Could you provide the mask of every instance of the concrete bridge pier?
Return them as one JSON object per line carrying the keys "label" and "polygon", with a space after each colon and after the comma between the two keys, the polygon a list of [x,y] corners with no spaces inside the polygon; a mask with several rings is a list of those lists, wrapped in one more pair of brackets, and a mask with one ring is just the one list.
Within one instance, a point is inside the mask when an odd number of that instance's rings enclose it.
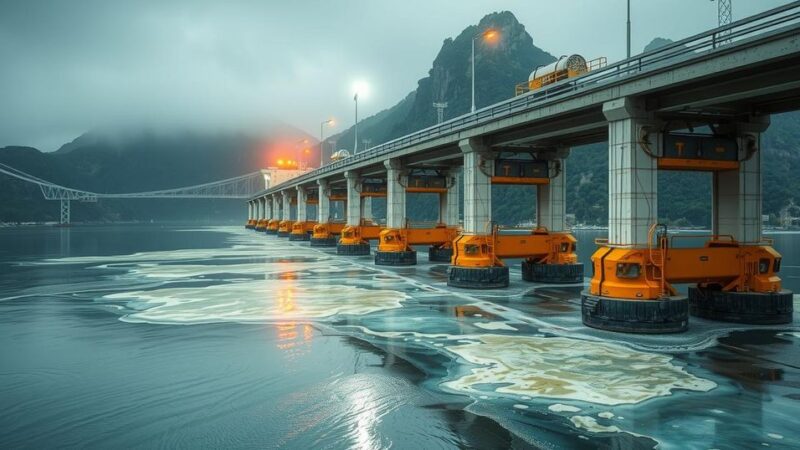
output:
{"label": "concrete bridge pier", "polygon": [[459,141],[459,146],[463,155],[464,203],[464,222],[462,234],[454,241],[452,263],[448,271],[448,285],[456,287],[481,289],[507,287],[509,283],[509,270],[493,253],[494,241],[491,220],[491,177],[494,172],[494,161],[489,150],[479,139],[471,138]]}
{"label": "concrete bridge pier", "polygon": [[253,200],[249,201],[248,202],[248,219],[245,226],[246,229],[254,229],[255,227],[255,205]]}
{"label": "concrete bridge pier", "polygon": [[[728,122],[713,123],[714,137],[691,133],[673,133],[644,108],[643,102],[628,97],[604,103],[603,111],[609,122],[609,241],[600,245],[592,257],[593,275],[589,288],[582,296],[582,319],[587,326],[621,332],[654,333],[680,332],[687,329],[690,306],[693,314],[711,319],[751,323],[786,323],[791,321],[792,293],[782,290],[779,276],[780,256],[761,236],[760,152],[758,148],[758,134],[765,129],[768,121],[754,120],[745,124]],[[657,224],[657,174],[659,170],[700,170],[713,172],[713,235],[702,241],[684,239],[682,245],[673,245],[676,240],[685,236],[667,234],[666,226]],[[697,284],[690,288],[688,297],[680,293],[672,284]]]}
{"label": "concrete bridge pier", "polygon": [[737,122],[729,125],[738,142],[740,164],[737,170],[713,172],[712,191],[712,234],[723,242],[729,235],[735,238],[743,252],[766,255],[759,257],[754,283],[744,283],[741,278],[732,284],[740,284],[733,289],[701,283],[688,289],[690,315],[721,321],[767,324],[792,322],[793,308],[793,297],[790,291],[782,289],[780,279],[777,275],[780,269],[781,257],[771,246],[772,242],[762,237],[762,198],[760,136],[770,125],[769,116],[751,116],[748,121]]}
{"label": "concrete bridge pier", "polygon": [[313,233],[310,239],[310,245],[316,247],[333,247],[337,245],[338,237],[331,231],[330,216],[330,205],[329,184],[327,179],[318,179],[317,183],[319,191],[319,197],[317,211],[317,224],[314,226]]}
{"label": "concrete bridge pier", "polygon": [[260,232],[264,232],[267,226],[267,222],[265,219],[265,209],[266,199],[263,197],[256,200],[255,205],[255,215],[256,217],[254,230]]}
{"label": "concrete bridge pier", "polygon": [[[461,228],[459,222],[459,211],[460,207],[459,198],[460,186],[458,177],[461,172],[461,168],[451,168],[446,172],[447,190],[439,194],[439,225],[449,228],[455,236],[461,233]],[[440,262],[447,263],[451,262],[453,252],[451,240],[443,244],[430,246],[428,250],[428,258],[430,262]]]}
{"label": "concrete bridge pier", "polygon": [[362,238],[361,233],[362,211],[362,197],[359,188],[360,177],[358,173],[351,171],[344,172],[347,186],[346,225],[341,232],[341,236],[337,244],[337,254],[355,256],[370,254],[370,246],[368,241]]}
{"label": "concrete bridge pier", "polygon": [[304,186],[297,186],[296,189],[297,193],[296,197],[297,201],[296,221],[292,224],[291,231],[289,238],[290,241],[306,241],[310,240],[310,233],[313,229],[314,223],[307,220],[307,192]]}
{"label": "concrete bridge pier", "polygon": [[281,213],[279,197],[280,194],[274,192],[267,201],[270,205],[269,209],[270,213],[269,219],[267,223],[266,234],[277,235],[280,221]]}
{"label": "concrete bridge pier", "polygon": [[399,159],[390,159],[384,162],[387,171],[386,192],[386,227],[379,233],[379,245],[376,251],[374,260],[376,265],[415,265],[417,261],[416,251],[410,247],[407,237],[407,233],[402,233],[402,229],[406,228],[406,190],[407,180],[402,163]]}
{"label": "concrete bridge pier", "polygon": [[570,148],[558,148],[553,151],[542,153],[541,157],[547,161],[549,182],[536,185],[537,200],[536,213],[536,227],[530,240],[546,240],[546,246],[551,248],[544,256],[540,253],[533,257],[526,257],[521,264],[522,279],[526,281],[548,283],[582,283],[584,272],[583,264],[577,261],[576,248],[576,240],[567,229],[566,218],[566,160],[570,152]]}
{"label": "concrete bridge pier", "polygon": [[293,222],[292,217],[292,209],[293,197],[290,191],[285,190],[281,192],[282,200],[282,213],[277,235],[280,237],[290,237]]}

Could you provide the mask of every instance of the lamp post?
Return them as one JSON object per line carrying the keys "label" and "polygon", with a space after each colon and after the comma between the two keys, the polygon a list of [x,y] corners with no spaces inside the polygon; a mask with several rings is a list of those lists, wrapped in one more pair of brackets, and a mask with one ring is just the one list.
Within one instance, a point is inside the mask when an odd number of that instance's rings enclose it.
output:
{"label": "lamp post", "polygon": [[354,96],[355,108],[355,117],[354,134],[355,134],[354,141],[354,145],[353,152],[354,156],[357,152],[358,140],[358,91],[356,91]]}
{"label": "lamp post", "polygon": [[483,38],[488,41],[492,40],[500,34],[496,29],[489,28],[480,33],[473,37],[471,44],[471,100],[472,98],[471,107],[471,112],[476,112],[475,93],[475,41],[479,38]]}
{"label": "lamp post", "polygon": [[627,56],[628,60],[631,56],[631,31],[630,8],[630,0],[627,0]]}
{"label": "lamp post", "polygon": [[320,129],[320,168],[325,164],[324,153],[324,125],[328,124],[332,127],[334,123],[334,119],[329,119],[320,123]]}
{"label": "lamp post", "polygon": [[364,81],[360,80],[355,82],[353,86],[355,108],[354,143],[353,152],[354,156],[357,152],[358,146],[358,100],[360,95],[369,94],[369,85]]}

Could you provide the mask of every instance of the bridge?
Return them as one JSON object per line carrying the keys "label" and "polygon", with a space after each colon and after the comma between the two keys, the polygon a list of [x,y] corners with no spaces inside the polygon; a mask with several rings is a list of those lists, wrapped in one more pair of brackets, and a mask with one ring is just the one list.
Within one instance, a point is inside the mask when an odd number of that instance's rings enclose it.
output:
{"label": "bridge", "polygon": [[66,187],[47,181],[4,164],[0,163],[0,173],[38,186],[46,200],[60,201],[60,224],[67,226],[70,222],[70,201],[95,202],[99,199],[137,198],[142,199],[164,198],[183,199],[248,199],[256,192],[270,187],[273,182],[278,182],[302,172],[296,171],[289,173],[275,169],[266,169],[231,178],[192,186],[152,191],[129,193],[99,193]]}
{"label": "bridge", "polygon": [[[780,287],[780,255],[761,234],[761,169],[760,134],[768,128],[770,115],[800,108],[800,2],[794,2],[586,73],[577,74],[470,113],[391,141],[258,192],[248,199],[248,228],[295,240],[310,240],[311,246],[336,246],[338,255],[370,255],[372,240],[376,241],[375,265],[413,265],[418,260],[414,246],[427,245],[430,261],[449,263],[447,284],[460,290],[508,287],[510,274],[504,259],[522,259],[522,281],[569,283],[583,283],[583,266],[576,261],[575,239],[565,225],[565,172],[571,146],[607,141],[609,161],[609,238],[597,241],[589,287],[582,294],[582,320],[588,326],[620,332],[662,333],[687,330],[690,314],[716,320],[753,323],[784,323],[792,321],[792,294]],[[707,171],[713,173],[712,232],[699,246],[684,245],[657,223],[657,173],[663,170]],[[492,224],[491,193],[493,184],[536,185],[537,227],[513,234]],[[439,223],[423,227],[408,222],[405,213],[407,192],[439,193]],[[386,198],[386,223],[382,226],[372,219],[369,206],[373,197]],[[331,203],[342,202],[346,210],[345,224],[330,219]],[[676,284],[692,284],[687,295],[679,294]],[[316,220],[309,219],[310,206],[316,206]],[[458,199],[463,188],[463,205]]]}

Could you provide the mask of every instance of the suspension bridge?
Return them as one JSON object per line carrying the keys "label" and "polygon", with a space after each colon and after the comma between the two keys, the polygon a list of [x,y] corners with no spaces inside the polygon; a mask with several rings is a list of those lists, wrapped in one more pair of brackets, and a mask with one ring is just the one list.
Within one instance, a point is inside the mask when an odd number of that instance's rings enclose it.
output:
{"label": "suspension bridge", "polygon": [[265,169],[235,177],[197,185],[152,191],[129,193],[99,193],[67,187],[48,181],[14,168],[5,164],[0,163],[0,173],[25,182],[38,185],[45,200],[60,201],[60,224],[65,225],[70,224],[70,202],[74,201],[87,202],[95,202],[101,199],[137,198],[142,199],[168,198],[177,199],[246,199],[258,192],[285,178],[278,175],[276,169]]}

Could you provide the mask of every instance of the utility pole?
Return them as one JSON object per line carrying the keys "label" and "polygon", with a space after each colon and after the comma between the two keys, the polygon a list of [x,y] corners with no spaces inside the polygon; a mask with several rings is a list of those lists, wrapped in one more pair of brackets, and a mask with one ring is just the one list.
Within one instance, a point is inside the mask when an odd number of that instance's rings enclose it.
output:
{"label": "utility pole", "polygon": [[[718,27],[729,25],[732,21],[732,0],[716,0],[718,7]],[[719,44],[726,44],[730,42],[730,30],[726,30],[719,33]]]}
{"label": "utility pole", "polygon": [[626,32],[627,40],[627,58],[631,58],[631,14],[630,10],[631,0],[627,0],[627,34]]}
{"label": "utility pole", "polygon": [[447,102],[433,102],[433,107],[437,109],[437,124],[441,124],[443,121],[444,113],[444,109],[447,108],[448,104]]}
{"label": "utility pole", "polygon": [[354,145],[353,152],[354,156],[357,152],[358,136],[358,92],[356,92],[354,96],[355,108],[355,117],[354,134],[355,134],[354,141]]}

